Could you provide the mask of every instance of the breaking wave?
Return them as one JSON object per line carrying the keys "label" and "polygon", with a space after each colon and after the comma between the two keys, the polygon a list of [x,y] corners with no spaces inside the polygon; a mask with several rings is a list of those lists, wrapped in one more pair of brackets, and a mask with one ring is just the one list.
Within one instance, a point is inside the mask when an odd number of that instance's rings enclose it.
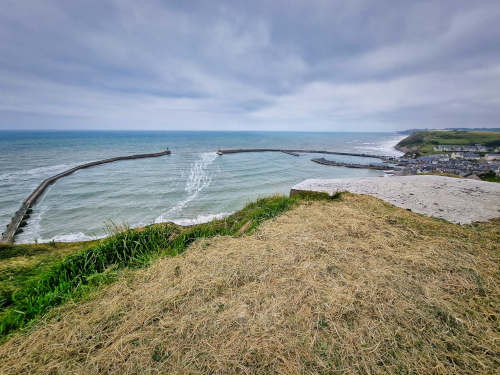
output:
{"label": "breaking wave", "polygon": [[390,139],[379,142],[364,142],[359,146],[355,147],[355,149],[364,152],[374,152],[375,154],[395,156],[399,156],[403,155],[403,153],[395,149],[395,146],[403,139],[407,137],[403,135],[399,135]]}
{"label": "breaking wave", "polygon": [[176,219],[172,220],[174,223],[179,225],[186,226],[200,224],[209,222],[215,219],[222,219],[232,214],[230,213],[232,212],[223,212],[218,214],[214,214],[200,215],[193,219],[183,218],[185,219]]}
{"label": "breaking wave", "polygon": [[93,236],[87,235],[82,232],[77,232],[79,233],[72,233],[64,235],[58,235],[53,237],[49,239],[42,239],[38,241],[42,243],[54,241],[57,242],[73,242],[88,241],[97,239],[102,238],[103,238],[107,235],[95,236]]}

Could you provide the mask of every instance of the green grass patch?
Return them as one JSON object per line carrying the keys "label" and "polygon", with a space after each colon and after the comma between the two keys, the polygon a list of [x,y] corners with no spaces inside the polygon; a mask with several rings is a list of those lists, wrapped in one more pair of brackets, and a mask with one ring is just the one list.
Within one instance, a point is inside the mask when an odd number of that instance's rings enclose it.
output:
{"label": "green grass patch", "polygon": [[500,183],[500,177],[496,175],[493,171],[489,171],[489,172],[482,174],[479,177],[484,181]]}
{"label": "green grass patch", "polygon": [[62,260],[65,256],[96,244],[98,241],[90,241],[86,242],[60,243],[55,242],[39,244],[21,244],[17,245],[5,244],[0,244],[0,312],[13,303],[12,296],[16,291],[26,286],[31,280],[35,279],[42,273],[46,271],[54,264]]}
{"label": "green grass patch", "polygon": [[21,257],[37,259],[41,257],[56,255],[63,253],[66,255],[67,251],[81,250],[84,247],[94,245],[99,241],[88,241],[84,242],[78,242],[58,243],[54,242],[35,244],[10,244],[0,243],[0,261],[5,262],[12,258],[16,258]]}
{"label": "green grass patch", "polygon": [[434,150],[434,146],[441,145],[471,145],[480,144],[494,148],[500,146],[500,132],[482,132],[460,131],[418,131],[413,133],[398,143],[396,147],[406,152],[416,152],[421,155],[424,155],[436,153]]}
{"label": "green grass patch", "polygon": [[[340,194],[333,197],[320,194],[300,194],[293,197],[277,196],[260,199],[247,205],[241,210],[223,219],[188,227],[182,227],[172,223],[154,224],[140,229],[128,229],[100,241],[87,248],[70,254],[61,259],[50,258],[54,252],[46,247],[55,245],[44,245],[39,249],[24,245],[10,245],[3,249],[3,259],[23,254],[27,256],[40,255],[45,251],[49,254],[44,265],[35,262],[27,269],[22,269],[10,274],[10,279],[19,283],[11,282],[9,288],[5,279],[0,280],[0,287],[4,286],[3,304],[0,308],[0,337],[4,337],[10,333],[29,324],[45,313],[68,300],[80,298],[104,283],[112,282],[117,271],[126,267],[140,267],[147,266],[153,258],[162,255],[176,255],[182,253],[194,240],[221,235],[238,235],[242,229],[246,232],[252,232],[263,222],[277,216],[295,206],[300,200],[340,199]],[[56,244],[54,249],[61,245]]]}
{"label": "green grass patch", "polygon": [[303,201],[332,200],[340,200],[342,195],[342,192],[336,192],[335,194],[331,195],[325,192],[320,192],[300,190],[294,190],[293,193],[293,197],[296,199],[305,200]]}

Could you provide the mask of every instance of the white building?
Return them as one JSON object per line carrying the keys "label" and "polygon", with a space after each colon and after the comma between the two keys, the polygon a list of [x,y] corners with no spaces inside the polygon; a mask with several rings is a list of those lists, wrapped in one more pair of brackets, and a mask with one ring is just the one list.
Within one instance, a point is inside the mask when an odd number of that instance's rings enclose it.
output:
{"label": "white building", "polygon": [[500,154],[496,153],[488,153],[490,154],[486,154],[484,157],[485,160],[488,161],[500,160]]}

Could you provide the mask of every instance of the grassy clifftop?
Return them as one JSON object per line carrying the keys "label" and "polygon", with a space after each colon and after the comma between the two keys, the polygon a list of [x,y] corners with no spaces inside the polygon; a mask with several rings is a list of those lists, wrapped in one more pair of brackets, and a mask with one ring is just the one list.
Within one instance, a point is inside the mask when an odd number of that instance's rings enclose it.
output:
{"label": "grassy clifftop", "polygon": [[401,141],[396,146],[397,149],[404,152],[416,152],[422,155],[435,153],[433,147],[437,145],[467,145],[482,144],[489,147],[500,147],[500,132],[481,132],[459,131],[416,131]]}
{"label": "grassy clifftop", "polygon": [[[190,237],[193,241],[181,256],[155,258],[149,268],[133,269],[118,275],[115,282],[94,292],[85,301],[61,306],[27,332],[13,336],[0,347],[0,373],[147,374],[167,373],[228,374],[321,374],[344,373],[375,374],[462,374],[494,373],[499,366],[497,334],[500,278],[498,274],[500,223],[461,226],[422,216],[394,207],[372,197],[344,194],[338,201],[296,201],[290,205],[287,197],[275,202],[278,209],[268,210],[266,201],[252,208],[260,227],[243,224],[243,215],[231,235]],[[275,220],[262,221],[280,214]],[[256,229],[242,236],[252,226]]]}
{"label": "grassy clifftop", "polygon": [[105,284],[114,281],[120,271],[126,268],[147,266],[154,259],[160,256],[173,256],[183,252],[190,243],[199,238],[207,238],[219,235],[235,235],[253,231],[262,222],[278,215],[294,206],[300,201],[315,199],[338,199],[321,193],[309,195],[303,194],[292,198],[281,196],[263,198],[249,204],[239,211],[224,219],[187,227],[178,226],[172,223],[157,224],[137,229],[128,229],[100,241],[84,243],[29,245],[0,245],[0,339],[6,335],[31,323],[54,307],[70,300],[78,299]]}

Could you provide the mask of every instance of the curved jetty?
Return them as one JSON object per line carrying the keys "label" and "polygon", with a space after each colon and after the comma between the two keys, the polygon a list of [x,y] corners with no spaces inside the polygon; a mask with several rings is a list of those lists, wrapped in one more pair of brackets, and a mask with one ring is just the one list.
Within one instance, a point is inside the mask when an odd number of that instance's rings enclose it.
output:
{"label": "curved jetty", "polygon": [[217,151],[217,155],[231,154],[238,153],[261,152],[280,152],[289,154],[295,156],[294,154],[301,153],[312,153],[325,154],[340,155],[349,156],[366,157],[382,159],[387,160],[392,160],[395,158],[391,156],[376,155],[361,153],[336,152],[332,151],[316,150],[290,149],[274,149],[268,148],[270,149],[229,149],[225,150],[221,149]]}
{"label": "curved jetty", "polygon": [[22,204],[20,209],[16,212],[6,230],[2,235],[0,243],[13,243],[16,234],[22,232],[21,228],[27,225],[26,221],[29,217],[32,211],[31,207],[43,193],[49,185],[61,178],[69,175],[79,170],[103,164],[110,163],[122,160],[126,160],[157,157],[163,156],[171,154],[171,151],[167,150],[158,153],[140,154],[116,157],[92,162],[77,166],[46,179],[34,190]]}

